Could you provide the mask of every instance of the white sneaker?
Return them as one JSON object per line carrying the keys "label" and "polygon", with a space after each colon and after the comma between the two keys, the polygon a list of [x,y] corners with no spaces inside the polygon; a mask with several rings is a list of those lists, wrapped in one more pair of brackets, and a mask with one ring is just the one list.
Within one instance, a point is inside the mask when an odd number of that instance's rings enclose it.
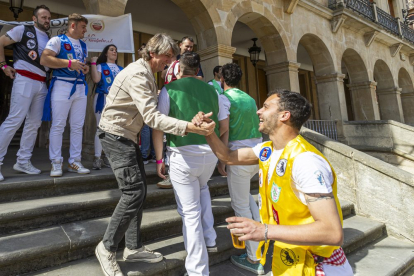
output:
{"label": "white sneaker", "polygon": [[95,250],[95,254],[100,263],[104,275],[109,276],[124,276],[116,260],[116,252],[114,253],[107,250],[104,246],[102,240],[98,245]]}
{"label": "white sneaker", "polygon": [[123,255],[123,258],[125,262],[140,262],[138,261],[149,263],[155,263],[159,262],[163,260],[163,256],[161,253],[155,252],[150,250],[144,246],[142,248],[134,250],[131,250],[126,247],[125,247]]}
{"label": "white sneaker", "polygon": [[14,170],[22,172],[29,174],[40,174],[41,172],[42,171],[36,168],[31,164],[30,159],[27,163],[23,164],[21,164],[17,162],[16,163],[13,167]]}
{"label": "white sneaker", "polygon": [[1,164],[0,167],[0,181],[3,181],[4,179],[3,175],[1,173]]}
{"label": "white sneaker", "polygon": [[53,177],[58,177],[62,176],[62,161],[60,160],[53,160],[52,163],[52,169],[50,173],[50,176]]}
{"label": "white sneaker", "polygon": [[69,164],[68,170],[69,172],[73,172],[81,174],[89,174],[90,172],[90,170],[85,168],[80,161],[74,161],[73,163]]}

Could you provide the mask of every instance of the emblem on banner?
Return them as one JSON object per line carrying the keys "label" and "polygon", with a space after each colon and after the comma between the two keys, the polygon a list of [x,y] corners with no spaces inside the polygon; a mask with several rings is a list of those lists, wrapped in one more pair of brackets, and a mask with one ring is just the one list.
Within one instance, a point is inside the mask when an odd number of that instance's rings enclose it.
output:
{"label": "emblem on banner", "polygon": [[104,70],[103,72],[105,76],[109,75],[110,73],[110,71],[108,70]]}
{"label": "emblem on banner", "polygon": [[103,31],[105,27],[104,22],[103,20],[95,20],[91,22],[90,25],[91,30],[97,32],[101,32]]}
{"label": "emblem on banner", "polygon": [[107,76],[106,81],[109,85],[110,84],[112,80],[110,79],[112,78],[108,77]]}
{"label": "emblem on banner", "polygon": [[32,60],[36,60],[37,56],[38,56],[36,52],[36,51],[33,50],[29,52],[28,55]]}
{"label": "emblem on banner", "polygon": [[280,159],[277,164],[276,167],[276,171],[277,175],[281,177],[282,176],[285,174],[287,164],[287,160],[285,159]]}
{"label": "emblem on banner", "polygon": [[27,44],[27,48],[32,49],[34,49],[36,46],[36,41],[34,39],[30,39],[29,41],[28,39],[26,46]]}
{"label": "emblem on banner", "polygon": [[33,38],[36,36],[31,32],[27,32],[26,34],[29,38]]}
{"label": "emblem on banner", "polygon": [[260,152],[260,157],[259,157],[261,161],[265,161],[268,160],[272,152],[271,148],[269,147],[264,147]]}
{"label": "emblem on banner", "polygon": [[280,197],[281,191],[281,187],[277,186],[273,181],[273,183],[271,191],[271,198],[274,203],[277,203]]}
{"label": "emblem on banner", "polygon": [[72,48],[70,44],[68,43],[64,43],[64,48],[68,51],[70,51]]}

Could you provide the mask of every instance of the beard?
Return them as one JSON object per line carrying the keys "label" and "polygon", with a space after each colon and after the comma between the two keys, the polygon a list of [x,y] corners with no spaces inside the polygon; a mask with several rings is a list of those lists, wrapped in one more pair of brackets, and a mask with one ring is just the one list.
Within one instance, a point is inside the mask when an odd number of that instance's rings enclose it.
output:
{"label": "beard", "polygon": [[47,32],[50,28],[50,24],[46,26],[41,24],[38,23],[40,22],[36,22],[35,25],[37,28],[45,32]]}

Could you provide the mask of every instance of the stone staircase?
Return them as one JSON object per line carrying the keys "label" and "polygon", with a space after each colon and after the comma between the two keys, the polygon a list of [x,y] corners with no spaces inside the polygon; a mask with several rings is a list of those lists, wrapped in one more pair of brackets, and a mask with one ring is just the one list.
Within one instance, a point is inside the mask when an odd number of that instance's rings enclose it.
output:
{"label": "stone staircase", "polygon": [[[102,275],[99,264],[94,255],[94,248],[102,238],[111,214],[118,201],[119,195],[115,180],[110,170],[105,173],[52,179],[30,180],[0,184],[0,276],[20,275],[26,273],[30,275]],[[119,262],[125,275],[182,275],[185,271],[184,265],[185,253],[182,236],[182,222],[176,210],[174,195],[172,190],[160,190],[154,184],[158,180],[153,166],[147,166],[148,189],[142,225],[143,242],[151,249],[160,252],[166,257],[161,263],[153,264]],[[401,241],[387,236],[385,224],[355,215],[354,206],[347,202],[340,202],[345,219],[344,226],[345,239],[343,247],[356,275],[404,275],[414,264],[414,244]],[[210,255],[211,275],[254,275],[235,269],[233,274],[225,272],[228,267],[234,268],[227,261],[232,254],[241,254],[242,251],[234,249],[224,219],[234,214],[229,200],[226,178],[215,174],[209,183],[213,209],[218,237],[217,243],[219,252]],[[257,178],[252,181],[252,193],[257,194]],[[270,253],[269,251],[267,272],[270,276]],[[118,257],[122,256],[121,248]]]}

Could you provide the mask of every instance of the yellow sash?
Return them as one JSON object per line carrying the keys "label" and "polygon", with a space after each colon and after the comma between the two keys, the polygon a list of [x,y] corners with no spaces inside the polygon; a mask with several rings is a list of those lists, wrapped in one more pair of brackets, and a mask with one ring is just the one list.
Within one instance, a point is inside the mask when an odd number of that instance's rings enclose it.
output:
{"label": "yellow sash", "polygon": [[[264,143],[262,146],[259,158],[259,206],[261,219],[262,223],[268,224],[295,225],[307,224],[315,222],[307,206],[303,204],[295,194],[292,188],[292,167],[296,156],[305,152],[312,152],[322,157],[329,163],[323,155],[313,146],[305,140],[302,136],[299,135],[287,144],[280,157],[270,180],[269,179],[269,168],[273,150],[273,146],[271,141]],[[275,241],[273,254],[272,269],[273,275],[315,275],[315,268],[317,264],[314,261],[312,254],[328,258],[338,246],[304,246],[292,245]],[[264,265],[266,261],[266,254],[269,244],[262,241],[256,253],[258,259],[261,259],[261,263]],[[337,189],[336,175],[331,165],[334,179],[332,187],[334,196],[342,224],[342,212],[336,195]],[[324,180],[321,174],[320,180],[322,185]]]}

